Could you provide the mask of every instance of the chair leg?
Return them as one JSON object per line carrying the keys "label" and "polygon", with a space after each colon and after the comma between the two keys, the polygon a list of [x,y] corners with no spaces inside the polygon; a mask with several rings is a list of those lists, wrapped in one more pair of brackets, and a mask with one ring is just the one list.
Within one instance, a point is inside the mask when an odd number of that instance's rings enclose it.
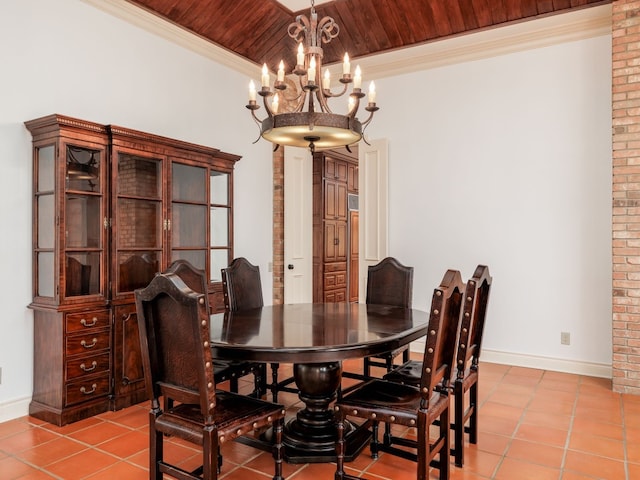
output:
{"label": "chair leg", "polygon": [[[377,459],[379,456],[379,443],[378,438],[379,422],[373,420],[372,425],[372,439],[370,443],[370,451],[372,459]],[[386,427],[389,425],[385,423],[385,443],[386,441]]]}
{"label": "chair leg", "polygon": [[262,398],[263,395],[266,394],[266,369],[265,371],[266,365],[261,363],[260,365],[254,372],[254,391],[252,396],[254,396],[257,398]]}
{"label": "chair leg", "polygon": [[426,419],[424,415],[418,415],[417,434],[417,480],[427,480],[429,475],[429,471],[431,455],[431,450],[429,435],[429,425],[426,424]]}
{"label": "chair leg", "polygon": [[454,385],[454,449],[455,465],[458,467],[462,467],[464,462],[464,442],[465,420],[465,403],[463,385],[461,381],[456,381]]}
{"label": "chair leg", "polygon": [[387,374],[388,373],[394,368],[394,360],[393,356],[389,355],[385,360]]}
{"label": "chair leg", "polygon": [[216,480],[218,477],[218,454],[219,450],[217,429],[216,430],[211,427],[204,428],[203,437],[203,472],[202,476],[203,480]]}
{"label": "chair leg", "polygon": [[469,390],[469,408],[471,409],[471,413],[469,421],[469,441],[472,445],[477,443],[478,429],[478,381],[476,380],[471,386]]}
{"label": "chair leg", "polygon": [[272,398],[274,403],[277,403],[278,391],[278,373],[279,363],[271,363],[272,375]]}
{"label": "chair leg", "polygon": [[439,454],[439,480],[449,480],[450,472],[450,466],[449,462],[450,456],[450,415],[449,408],[445,408],[445,409],[440,416],[439,436],[443,438],[443,444],[440,449]]}
{"label": "chair leg", "polygon": [[234,376],[230,380],[230,391],[233,393],[238,393],[239,385],[238,378]]}
{"label": "chair leg", "polygon": [[284,477],[282,475],[283,453],[282,435],[283,429],[284,419],[280,419],[274,424],[273,431],[274,435],[273,458],[274,456],[275,470],[273,480],[284,480]]}
{"label": "chair leg", "polygon": [[365,378],[370,378],[370,371],[371,367],[370,365],[369,358],[367,357],[364,358],[363,369],[363,374]]}
{"label": "chair leg", "polygon": [[344,438],[344,423],[345,419],[343,414],[339,413],[336,420],[337,430],[336,453],[336,465],[335,480],[341,480],[345,477],[344,466],[345,445]]}
{"label": "chair leg", "polygon": [[383,438],[383,445],[386,447],[390,446],[393,442],[392,434],[391,429],[391,424],[387,423],[385,423]]}
{"label": "chair leg", "polygon": [[403,364],[409,361],[410,359],[410,352],[409,348],[408,348],[403,351]]}
{"label": "chair leg", "polygon": [[150,473],[149,478],[155,480],[163,480],[163,475],[159,468],[159,462],[163,460],[163,434],[155,430],[155,420],[160,410],[152,409],[149,414],[149,430],[150,450],[149,465]]}

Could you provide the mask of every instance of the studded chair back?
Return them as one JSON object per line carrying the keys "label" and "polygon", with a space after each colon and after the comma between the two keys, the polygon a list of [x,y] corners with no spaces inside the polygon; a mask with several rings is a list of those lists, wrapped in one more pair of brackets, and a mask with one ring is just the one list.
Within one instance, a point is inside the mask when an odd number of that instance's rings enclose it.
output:
{"label": "studded chair back", "polygon": [[161,396],[167,396],[182,403],[198,405],[205,425],[212,425],[212,412],[215,405],[215,388],[204,388],[209,384],[215,386],[213,368],[205,367],[212,364],[211,351],[209,344],[209,314],[206,309],[205,295],[194,293],[176,274],[159,274],[154,277],[148,287],[136,291],[136,302],[147,390],[152,402],[157,402]]}
{"label": "studded chair back", "polygon": [[225,305],[229,311],[234,311],[258,308],[263,306],[263,299],[259,267],[250,263],[245,257],[238,257],[232,261],[228,267],[222,270],[222,277]]}
{"label": "studded chair back", "polygon": [[477,367],[479,361],[484,327],[492,280],[488,267],[484,265],[478,265],[472,277],[467,284],[465,295],[465,301],[460,334],[460,342],[457,355],[457,378],[463,378],[468,366]]}
{"label": "studded chair back", "polygon": [[[383,304],[408,308],[412,306],[413,276],[413,267],[403,265],[396,259],[388,256],[377,264],[368,267],[366,298],[366,304]],[[387,372],[391,371],[394,365],[394,359],[401,354],[403,362],[409,361],[409,346],[404,347],[370,357],[364,358],[363,375],[346,373],[345,377],[362,378],[366,379],[371,377],[371,367],[378,367],[385,368]]]}
{"label": "studded chair back", "polygon": [[413,279],[413,267],[403,265],[396,259],[392,257],[387,257],[377,264],[368,267],[366,298],[366,304],[381,304],[398,306],[403,307],[411,307],[412,303]]}
{"label": "studded chair back", "polygon": [[[464,434],[468,435],[469,443],[476,444],[478,436],[478,399],[479,361],[483,333],[492,280],[487,266],[478,265],[473,275],[467,283],[464,295],[458,340],[456,344],[456,368],[451,372],[452,378],[447,386],[454,395],[454,420],[451,424],[454,434],[454,445],[453,451],[456,466],[462,467],[464,462]],[[385,379],[398,383],[419,386],[424,368],[422,361],[410,360],[385,375]],[[397,437],[392,436],[388,429],[385,433],[385,444],[391,444],[397,441]],[[444,377],[449,380],[450,376]]]}
{"label": "studded chair back", "polygon": [[[460,315],[464,289],[459,286],[464,286],[459,271],[455,270],[448,270],[443,279],[440,286],[433,294],[430,315],[430,324],[426,339],[425,349],[423,356],[423,368],[420,382],[420,386],[425,402],[429,400],[433,391],[447,390],[454,367],[458,330],[460,322]],[[425,408],[429,406],[426,402]]]}
{"label": "studded chair back", "polygon": [[[149,459],[150,478],[160,479],[167,475],[182,480],[216,480],[221,467],[220,444],[259,429],[273,428],[274,443],[263,448],[273,452],[275,469],[274,479],[282,480],[282,430],[285,412],[283,406],[224,391],[217,391],[210,342],[210,318],[204,294],[194,292],[175,273],[157,274],[146,288],[135,291],[136,306],[146,387],[151,403],[149,415],[150,438]],[[202,466],[190,472],[164,459],[164,437],[175,437],[202,447]],[[169,397],[177,402],[163,411],[160,402],[160,397]]]}

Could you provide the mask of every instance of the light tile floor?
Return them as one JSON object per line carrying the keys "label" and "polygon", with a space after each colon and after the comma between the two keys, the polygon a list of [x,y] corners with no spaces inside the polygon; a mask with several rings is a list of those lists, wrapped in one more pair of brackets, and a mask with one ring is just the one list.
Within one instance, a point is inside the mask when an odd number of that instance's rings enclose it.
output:
{"label": "light tile floor", "polygon": [[[541,370],[482,363],[480,390],[481,401],[479,443],[467,447],[464,468],[451,468],[451,479],[542,480],[582,480],[591,479],[631,480],[640,479],[640,396],[613,394],[609,380]],[[144,403],[116,412],[110,412],[62,427],[57,427],[27,416],[0,424],[0,480],[41,480],[46,479],[81,480],[135,480],[148,478],[148,446],[147,423],[148,405]],[[233,442],[223,447],[224,464],[221,478],[225,480],[271,479],[273,472],[272,460],[267,453]],[[382,453],[374,462],[366,449],[355,461],[348,464],[351,473],[374,480],[406,480],[415,478],[415,463]],[[284,475],[291,480],[332,480],[336,464],[284,464]],[[192,445],[174,440],[168,440],[165,457],[192,467],[197,464],[201,454]],[[292,415],[301,404],[294,394],[281,394],[279,401],[288,405]],[[347,370],[360,368],[356,361],[345,364]],[[241,388],[246,391],[251,390],[251,382],[245,381]],[[291,372],[283,365],[281,376]],[[432,469],[431,478],[437,478],[437,471]]]}

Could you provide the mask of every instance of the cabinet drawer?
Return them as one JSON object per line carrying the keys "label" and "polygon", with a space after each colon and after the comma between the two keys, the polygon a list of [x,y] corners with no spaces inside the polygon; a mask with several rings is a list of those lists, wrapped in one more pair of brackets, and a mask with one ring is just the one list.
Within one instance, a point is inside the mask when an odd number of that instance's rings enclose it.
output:
{"label": "cabinet drawer", "polygon": [[109,385],[110,383],[108,374],[103,376],[89,380],[70,383],[66,385],[66,405],[87,401],[102,396],[109,395]]}
{"label": "cabinet drawer", "polygon": [[67,333],[71,333],[85,330],[91,328],[104,328],[110,326],[110,320],[108,311],[86,311],[88,312],[75,313],[66,315],[66,329]]}
{"label": "cabinet drawer", "polygon": [[346,289],[342,289],[326,291],[324,293],[324,303],[339,303],[346,302]]}
{"label": "cabinet drawer", "polygon": [[66,368],[66,379],[69,380],[77,379],[83,376],[100,374],[108,372],[110,369],[110,357],[109,353],[104,353],[99,355],[86,356],[67,361]]}
{"label": "cabinet drawer", "polygon": [[324,288],[329,289],[342,287],[346,287],[346,272],[335,272],[325,273],[324,278]]}
{"label": "cabinet drawer", "polygon": [[110,347],[110,330],[101,330],[103,331],[91,332],[87,332],[84,334],[73,335],[66,338],[66,351],[67,355],[84,354],[82,353],[90,354]]}

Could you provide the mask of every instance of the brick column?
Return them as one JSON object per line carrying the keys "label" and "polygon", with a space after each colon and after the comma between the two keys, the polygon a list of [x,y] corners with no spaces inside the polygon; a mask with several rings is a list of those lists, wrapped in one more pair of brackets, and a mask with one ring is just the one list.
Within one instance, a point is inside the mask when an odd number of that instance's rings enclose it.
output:
{"label": "brick column", "polygon": [[613,169],[613,223],[612,230],[613,252],[613,391],[640,394],[640,0],[617,0],[613,3],[612,32]]}
{"label": "brick column", "polygon": [[280,146],[273,154],[273,300],[273,304],[280,304],[284,303],[284,192],[284,147]]}

